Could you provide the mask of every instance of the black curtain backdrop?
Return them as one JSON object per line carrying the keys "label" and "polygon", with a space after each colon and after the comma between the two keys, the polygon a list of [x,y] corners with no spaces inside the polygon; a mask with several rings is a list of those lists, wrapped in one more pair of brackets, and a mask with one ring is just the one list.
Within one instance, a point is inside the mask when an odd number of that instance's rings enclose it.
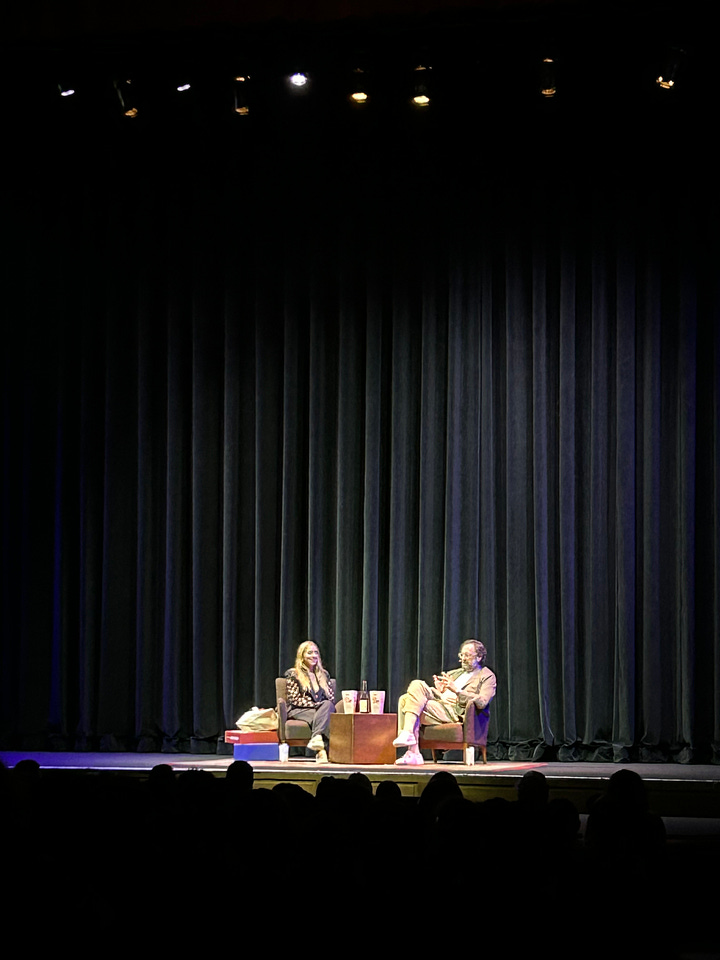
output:
{"label": "black curtain backdrop", "polygon": [[481,637],[499,681],[490,730],[491,757],[720,762],[720,300],[717,186],[698,117],[655,109],[622,117],[542,104],[518,118],[496,104],[483,125],[454,113],[417,115],[283,114],[245,121],[170,117],[141,127],[24,117],[16,169],[6,183],[2,387],[2,746],[211,752],[244,709],[274,703],[274,677],[291,665],[298,642],[313,638],[339,685],[385,688],[391,705],[410,680],[453,665],[464,638]]}

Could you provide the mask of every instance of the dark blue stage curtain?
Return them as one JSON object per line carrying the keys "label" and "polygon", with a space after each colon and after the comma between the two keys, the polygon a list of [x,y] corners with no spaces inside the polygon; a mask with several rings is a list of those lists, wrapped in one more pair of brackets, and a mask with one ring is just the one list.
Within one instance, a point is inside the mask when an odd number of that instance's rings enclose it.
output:
{"label": "dark blue stage curtain", "polygon": [[292,664],[297,643],[312,637],[339,686],[386,688],[390,707],[410,680],[454,665],[464,638],[481,637],[499,681],[490,730],[491,757],[720,762],[720,252],[716,180],[687,160],[679,178],[653,168],[655,146],[630,162],[631,146],[607,141],[589,159],[572,129],[551,156],[540,125],[497,150],[478,151],[475,133],[443,129],[420,117],[398,132],[387,128],[331,131],[313,148],[308,133],[259,124],[228,132],[118,131],[29,155],[6,197],[2,382],[2,746],[210,752],[245,708],[274,703],[274,677]]}

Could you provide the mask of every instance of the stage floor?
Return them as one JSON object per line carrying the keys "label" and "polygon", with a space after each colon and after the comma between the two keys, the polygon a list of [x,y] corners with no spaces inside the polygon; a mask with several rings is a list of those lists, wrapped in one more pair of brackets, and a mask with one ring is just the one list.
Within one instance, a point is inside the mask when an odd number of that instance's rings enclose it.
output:
{"label": "stage floor", "polygon": [[[458,762],[426,763],[422,766],[317,764],[310,758],[291,758],[289,762],[252,761],[255,788],[271,788],[280,782],[293,782],[314,793],[318,781],[324,776],[344,777],[357,770],[366,774],[374,785],[387,778],[397,782],[404,796],[418,797],[433,774],[440,770],[451,772],[457,779],[465,796],[475,802],[499,796],[513,800],[518,779],[528,770],[539,770],[548,779],[552,798],[564,797],[573,801],[580,813],[586,813],[593,798],[605,791],[609,778],[622,765],[603,763],[555,763],[498,761],[470,766]],[[705,830],[720,832],[720,765],[642,764],[624,764],[622,766],[636,771],[646,783],[651,809],[667,818],[706,818]],[[232,760],[231,756],[171,754],[38,752],[0,751],[0,758],[9,768],[24,758],[34,759],[46,771],[113,771],[131,776],[144,777],[155,764],[170,764],[178,773],[193,768],[207,771],[222,777]]]}

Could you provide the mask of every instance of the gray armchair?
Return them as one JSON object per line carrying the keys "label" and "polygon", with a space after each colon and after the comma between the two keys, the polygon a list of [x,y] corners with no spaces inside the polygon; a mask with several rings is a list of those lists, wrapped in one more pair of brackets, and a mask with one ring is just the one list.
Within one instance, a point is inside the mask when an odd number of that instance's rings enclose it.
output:
{"label": "gray armchair", "polygon": [[[276,693],[276,708],[278,719],[278,740],[282,743],[286,743],[290,746],[306,746],[311,738],[311,728],[305,721],[297,719],[288,719],[287,688],[287,681],[283,676],[275,679]],[[342,700],[336,706],[336,712],[343,712]]]}

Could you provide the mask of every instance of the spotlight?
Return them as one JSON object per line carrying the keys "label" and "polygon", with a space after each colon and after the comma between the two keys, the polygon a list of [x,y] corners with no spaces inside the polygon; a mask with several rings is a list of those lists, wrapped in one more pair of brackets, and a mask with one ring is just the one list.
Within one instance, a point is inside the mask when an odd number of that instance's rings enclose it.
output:
{"label": "spotlight", "polygon": [[679,70],[685,54],[684,49],[676,48],[671,51],[667,61],[666,68],[663,73],[656,78],[656,82],[659,87],[663,89],[670,90],[675,86],[677,74]]}
{"label": "spotlight", "polygon": [[428,71],[433,68],[419,64],[414,70],[415,75],[414,82],[414,94],[410,101],[416,106],[422,108],[429,106],[430,102],[430,84]]}
{"label": "spotlight", "polygon": [[306,96],[310,91],[312,85],[311,78],[308,73],[298,71],[286,76],[286,84],[292,97],[302,98]]}
{"label": "spotlight", "polygon": [[250,111],[249,98],[249,75],[237,75],[234,79],[234,112],[240,116],[244,116],[248,115]]}
{"label": "spotlight", "polygon": [[551,98],[555,96],[557,91],[555,73],[555,62],[553,58],[547,57],[543,59],[541,67],[541,87],[540,91],[542,96],[546,98]]}
{"label": "spotlight", "polygon": [[114,81],[114,86],[121,110],[124,116],[129,118],[133,118],[137,117],[139,112],[135,96],[135,92],[132,89],[132,81],[128,79],[124,81]]}
{"label": "spotlight", "polygon": [[367,104],[369,97],[364,69],[356,67],[352,72],[349,88],[348,98],[352,104],[359,106]]}
{"label": "spotlight", "polygon": [[71,96],[75,94],[75,90],[73,86],[65,84],[58,83],[58,89],[60,97],[67,97]]}
{"label": "spotlight", "polygon": [[180,84],[175,88],[179,92],[185,92],[191,89],[191,85],[189,82],[185,82]]}

